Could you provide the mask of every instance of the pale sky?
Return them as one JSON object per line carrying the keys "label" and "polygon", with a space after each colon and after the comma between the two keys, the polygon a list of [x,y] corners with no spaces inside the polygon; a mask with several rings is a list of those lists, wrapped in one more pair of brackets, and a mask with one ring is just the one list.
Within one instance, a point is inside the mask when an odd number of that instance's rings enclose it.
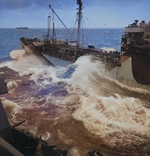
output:
{"label": "pale sky", "polygon": [[[75,16],[77,11],[77,0],[0,0],[0,28],[14,28],[24,26],[31,28],[47,28],[47,18],[49,14],[52,18],[51,12],[48,5],[52,5],[53,8],[63,21],[65,23],[72,25]],[[147,24],[150,20],[150,0],[82,0],[83,4],[83,22],[85,22],[85,26],[88,27],[110,28],[115,27],[123,28],[129,24],[132,24],[136,19],[140,21],[144,20]],[[62,27],[58,22],[56,27]],[[86,23],[90,23],[89,25]]]}

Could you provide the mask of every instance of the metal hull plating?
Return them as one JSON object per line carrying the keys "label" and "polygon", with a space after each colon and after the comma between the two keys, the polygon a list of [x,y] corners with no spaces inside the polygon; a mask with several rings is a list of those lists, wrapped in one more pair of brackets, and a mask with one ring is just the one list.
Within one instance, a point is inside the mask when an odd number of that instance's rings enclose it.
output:
{"label": "metal hull plating", "polygon": [[[106,75],[111,78],[120,82],[121,83],[131,87],[140,88],[141,88],[145,89],[150,90],[150,85],[144,85],[137,82],[134,77],[135,77],[135,74],[138,74],[135,72],[134,74],[133,70],[134,72],[133,68],[136,68],[132,65],[134,64],[135,65],[133,62],[133,58],[132,57],[128,57],[128,59],[121,63],[121,65],[114,68],[107,72]],[[141,77],[142,81],[143,80],[142,77],[142,73],[141,75],[139,74],[137,75],[136,76],[137,77]]]}

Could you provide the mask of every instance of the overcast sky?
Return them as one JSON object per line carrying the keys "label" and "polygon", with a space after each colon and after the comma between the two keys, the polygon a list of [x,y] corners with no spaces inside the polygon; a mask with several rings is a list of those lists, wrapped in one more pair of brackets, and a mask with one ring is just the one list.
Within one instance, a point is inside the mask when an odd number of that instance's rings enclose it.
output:
{"label": "overcast sky", "polygon": [[[77,10],[77,4],[76,0],[0,0],[0,28],[13,28],[22,26],[26,26],[30,28],[47,28],[47,16],[49,15],[51,16],[49,5],[51,5],[60,17],[65,23],[70,23],[70,27],[73,22],[73,17],[75,17]],[[137,19],[141,22],[143,19],[147,24],[150,20],[150,0],[82,0],[83,4],[83,20],[88,28],[88,21],[90,27],[110,28],[111,27],[123,27],[127,26],[132,23]],[[62,26],[58,23],[57,28]]]}

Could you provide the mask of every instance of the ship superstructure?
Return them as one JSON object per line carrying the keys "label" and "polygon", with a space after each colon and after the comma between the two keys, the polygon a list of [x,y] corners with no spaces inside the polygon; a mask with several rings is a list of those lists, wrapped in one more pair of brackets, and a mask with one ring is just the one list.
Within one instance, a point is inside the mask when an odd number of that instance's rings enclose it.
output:
{"label": "ship superstructure", "polygon": [[143,20],[139,25],[137,24],[138,20],[135,20],[135,22],[127,27],[125,27],[125,33],[122,37],[121,50],[122,54],[129,55],[134,56],[132,55],[144,56],[149,55],[150,43],[150,21],[147,25]]}
{"label": "ship superstructure", "polygon": [[127,27],[126,26],[124,32],[126,33],[122,36],[121,47],[121,55],[120,59],[118,63],[118,66],[109,71],[108,74],[111,78],[115,79],[122,83],[132,87],[138,87],[150,90],[150,21],[147,25],[143,20],[138,26],[138,20],[135,20],[135,22]]}

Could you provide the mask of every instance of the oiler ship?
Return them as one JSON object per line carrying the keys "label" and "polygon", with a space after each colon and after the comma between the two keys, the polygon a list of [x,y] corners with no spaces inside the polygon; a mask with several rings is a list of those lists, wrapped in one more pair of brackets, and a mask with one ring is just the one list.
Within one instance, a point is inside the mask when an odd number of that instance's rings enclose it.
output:
{"label": "oiler ship", "polygon": [[150,41],[150,21],[148,24],[143,21],[138,25],[138,20],[135,20],[135,22],[127,27],[125,27],[125,33],[122,37],[120,58],[118,62],[116,67],[111,69],[112,70],[108,71],[108,75],[114,79],[116,79],[120,82],[127,85],[134,87],[139,87],[144,88],[150,90]]}
{"label": "oiler ship", "polygon": [[[53,58],[58,58],[61,62],[62,60],[66,62],[66,65],[72,62],[74,62],[80,57],[84,55],[93,55],[95,59],[100,60],[104,64],[106,71],[106,75],[122,83],[132,87],[139,87],[144,88],[150,90],[150,21],[147,25],[143,20],[139,25],[136,19],[135,22],[127,27],[125,27],[125,33],[122,37],[121,46],[121,52],[113,51],[107,51],[100,49],[96,49],[92,44],[87,47],[83,47],[80,43],[80,33],[82,13],[82,0],[77,0],[78,7],[77,18],[78,25],[77,30],[77,38],[75,41],[61,40],[56,40],[55,35],[55,28],[53,22],[53,34],[52,39],[49,39],[50,21],[51,17],[48,15],[48,31],[46,40],[40,40],[36,38],[32,39],[26,38],[20,38],[21,44],[25,50],[27,55],[33,54],[46,60],[50,64],[56,65]],[[53,13],[60,21],[64,26],[69,34],[70,32],[51,6],[49,6]]]}

